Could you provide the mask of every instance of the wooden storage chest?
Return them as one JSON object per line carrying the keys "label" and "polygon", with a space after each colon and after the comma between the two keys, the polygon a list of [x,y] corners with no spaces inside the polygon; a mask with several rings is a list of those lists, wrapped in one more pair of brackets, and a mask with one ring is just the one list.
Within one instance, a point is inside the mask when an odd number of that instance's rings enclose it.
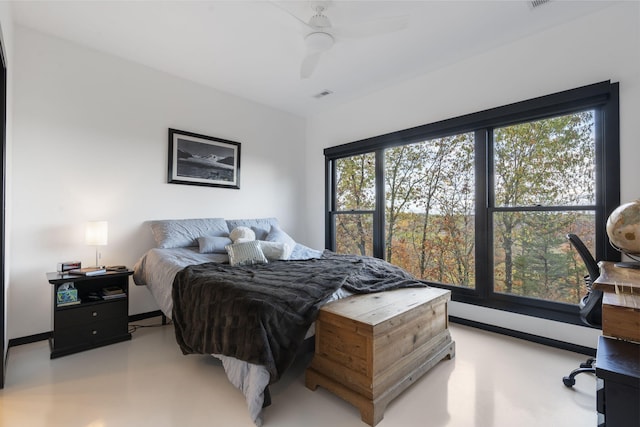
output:
{"label": "wooden storage chest", "polygon": [[447,304],[450,299],[450,291],[436,288],[406,288],[385,292],[353,296],[326,304],[320,311],[316,324],[316,345],[314,357],[306,373],[306,386],[313,391],[320,385],[360,409],[362,420],[372,426],[381,421],[386,405],[442,359],[455,357],[455,344],[449,334]]}

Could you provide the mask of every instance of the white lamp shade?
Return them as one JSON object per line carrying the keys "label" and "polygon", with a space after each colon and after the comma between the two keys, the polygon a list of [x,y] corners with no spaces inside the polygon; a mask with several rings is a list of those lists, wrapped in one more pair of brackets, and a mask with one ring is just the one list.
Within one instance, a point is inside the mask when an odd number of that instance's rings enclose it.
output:
{"label": "white lamp shade", "polygon": [[86,228],[86,245],[98,246],[107,245],[108,241],[108,221],[92,221],[87,223]]}

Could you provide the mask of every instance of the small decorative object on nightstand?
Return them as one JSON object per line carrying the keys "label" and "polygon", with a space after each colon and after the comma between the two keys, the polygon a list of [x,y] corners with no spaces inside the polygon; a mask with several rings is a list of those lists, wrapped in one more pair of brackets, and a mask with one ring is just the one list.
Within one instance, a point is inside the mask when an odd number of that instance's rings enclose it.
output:
{"label": "small decorative object on nightstand", "polygon": [[[128,291],[129,277],[134,272],[125,268],[117,271],[108,271],[96,276],[86,276],[63,273],[47,273],[47,279],[52,286],[53,298],[53,331],[50,341],[51,353],[50,358],[54,358],[106,345],[131,339],[131,335],[128,331]],[[76,296],[76,301],[70,304],[68,298],[62,298],[69,293]],[[66,292],[72,290],[76,292]]]}

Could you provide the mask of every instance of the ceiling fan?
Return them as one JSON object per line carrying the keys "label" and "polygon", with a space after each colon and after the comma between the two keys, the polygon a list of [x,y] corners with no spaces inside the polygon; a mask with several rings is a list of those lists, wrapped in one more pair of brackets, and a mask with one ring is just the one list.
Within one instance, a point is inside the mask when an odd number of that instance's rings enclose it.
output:
{"label": "ceiling fan", "polygon": [[309,1],[310,5],[315,14],[307,21],[302,20],[288,10],[274,2],[275,5],[284,10],[304,25],[305,29],[304,41],[307,50],[300,69],[300,76],[304,79],[309,78],[315,70],[322,55],[330,49],[336,42],[346,38],[368,37],[398,31],[408,27],[408,16],[402,16],[382,18],[375,20],[355,23],[345,27],[334,27],[325,12],[333,2],[329,0],[324,1]]}

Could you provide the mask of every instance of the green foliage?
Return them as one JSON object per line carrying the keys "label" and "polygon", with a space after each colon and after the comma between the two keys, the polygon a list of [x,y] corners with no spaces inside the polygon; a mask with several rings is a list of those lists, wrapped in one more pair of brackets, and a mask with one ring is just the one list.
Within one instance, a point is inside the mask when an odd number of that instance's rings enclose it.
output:
{"label": "green foliage", "polygon": [[[350,211],[373,210],[375,206],[375,157],[374,153],[370,153],[337,160],[336,168],[336,184],[337,206],[339,211]],[[353,253],[371,256],[373,252],[372,235],[372,215],[352,214],[354,215],[339,215],[336,219],[336,233],[338,237],[336,251],[343,253]]]}
{"label": "green foliage", "polygon": [[[495,129],[493,133],[493,179],[496,210],[491,218],[493,225],[493,247],[494,291],[576,304],[582,293],[583,265],[566,241],[565,234],[572,231],[588,240],[594,240],[594,216],[592,211],[567,211],[561,207],[595,204],[595,152],[593,111],[588,111]],[[384,155],[385,223],[385,258],[422,279],[467,287],[475,287],[475,182],[473,133],[445,137],[386,149]],[[336,238],[338,251],[371,255],[373,245],[373,213],[375,206],[375,152],[337,160],[337,195]],[[560,207],[545,212],[545,207]]]}
{"label": "green foliage", "polygon": [[346,214],[346,215],[336,215],[336,234],[341,235],[337,242],[336,252],[345,253],[373,256],[373,214]]}
{"label": "green foliage", "polygon": [[595,164],[594,125],[593,112],[589,111],[567,115],[496,129],[494,133],[494,150],[495,192],[496,206],[552,206],[584,204],[595,204],[594,184],[595,180]]}
{"label": "green foliage", "polygon": [[[497,207],[576,206],[595,203],[595,154],[593,113],[589,111],[567,115],[496,129],[494,135],[495,203]],[[566,263],[556,266],[556,262],[566,261],[566,257],[555,256],[556,247],[564,243],[564,236],[576,217],[566,213],[555,215],[521,210],[494,214],[494,290],[501,292],[576,303],[575,297],[563,291],[567,286],[563,279],[568,272]]]}
{"label": "green foliage", "polygon": [[343,211],[348,210],[358,210],[373,209],[375,205],[375,153],[368,153],[366,154],[339,159],[336,166],[337,176],[336,182],[337,210]]}
{"label": "green foliage", "polygon": [[386,202],[385,213],[386,259],[404,268],[420,278],[445,283],[454,283],[464,286],[472,286],[474,281],[474,244],[473,217],[474,213],[473,136],[469,134],[461,134],[385,150],[385,188]]}

